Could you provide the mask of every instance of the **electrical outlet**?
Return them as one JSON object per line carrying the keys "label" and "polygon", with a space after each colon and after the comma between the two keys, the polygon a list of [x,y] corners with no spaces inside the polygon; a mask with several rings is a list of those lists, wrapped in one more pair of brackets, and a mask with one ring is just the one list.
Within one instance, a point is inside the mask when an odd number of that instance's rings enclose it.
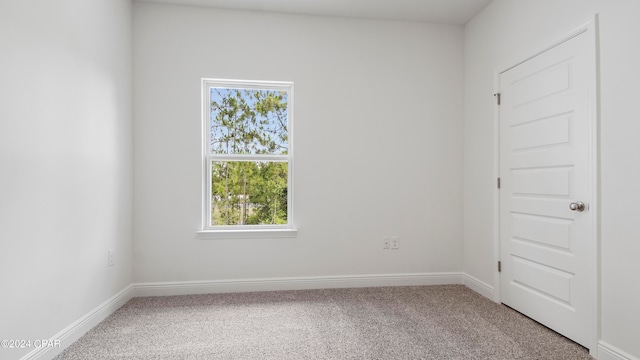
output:
{"label": "electrical outlet", "polygon": [[115,256],[115,251],[113,250],[108,250],[108,266],[112,266],[114,265],[116,261]]}
{"label": "electrical outlet", "polygon": [[390,249],[391,239],[389,238],[384,238],[383,247],[383,249]]}
{"label": "electrical outlet", "polygon": [[400,242],[398,237],[396,236],[395,236],[391,238],[391,249],[399,249],[400,247]]}

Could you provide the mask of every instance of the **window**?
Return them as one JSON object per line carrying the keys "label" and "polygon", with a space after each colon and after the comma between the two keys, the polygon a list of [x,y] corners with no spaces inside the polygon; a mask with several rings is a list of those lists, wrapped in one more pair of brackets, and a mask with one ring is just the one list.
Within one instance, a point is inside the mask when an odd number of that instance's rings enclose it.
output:
{"label": "window", "polygon": [[203,130],[204,190],[203,233],[249,233],[258,231],[262,235],[271,232],[277,237],[293,232],[292,217],[292,126],[293,82],[274,82],[203,79]]}

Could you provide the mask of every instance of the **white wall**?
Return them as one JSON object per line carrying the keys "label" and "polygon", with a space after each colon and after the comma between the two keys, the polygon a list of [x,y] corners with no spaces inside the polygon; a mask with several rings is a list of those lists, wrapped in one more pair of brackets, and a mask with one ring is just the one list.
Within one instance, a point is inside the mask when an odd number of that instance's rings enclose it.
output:
{"label": "white wall", "polygon": [[[51,0],[47,1],[0,1],[0,306],[0,339],[48,339],[132,283],[132,98],[131,5],[129,0]],[[0,349],[0,359],[17,359],[36,348]],[[117,265],[107,268],[107,249],[116,249]]]}
{"label": "white wall", "polygon": [[[377,274],[455,272],[462,270],[462,110],[463,28],[451,26],[243,12],[142,3],[134,3],[134,94],[136,98],[134,148],[135,279],[139,282],[180,281]],[[201,153],[200,81],[202,77],[239,79],[295,81],[295,221],[300,233],[296,239],[218,240],[194,240],[201,219]],[[382,250],[383,236],[398,235],[402,241],[400,251]]]}
{"label": "white wall", "polygon": [[640,151],[640,142],[636,139],[640,131],[640,111],[637,106],[638,91],[634,88],[640,79],[640,42],[640,23],[636,20],[640,10],[640,2],[629,0],[531,0],[523,1],[495,0],[465,27],[464,204],[464,268],[467,273],[493,286],[495,264],[493,256],[494,231],[495,154],[493,81],[494,72],[518,56],[560,37],[576,27],[590,20],[597,11],[600,17],[601,71],[601,339],[601,345],[607,348],[621,350],[621,355],[640,357],[640,310],[640,289],[637,285],[637,276],[640,272],[640,237],[637,225],[640,210],[636,205],[640,200],[640,164],[636,159]]}
{"label": "white wall", "polygon": [[640,287],[637,282],[640,271],[640,231],[637,224],[640,214],[640,162],[638,158],[640,147],[638,136],[640,132],[640,109],[638,105],[639,93],[636,85],[640,83],[640,23],[637,16],[640,12],[640,2],[629,0],[598,0],[601,30],[602,116],[601,122],[602,162],[601,174],[602,180],[602,227],[601,250],[602,272],[602,340],[640,359]]}

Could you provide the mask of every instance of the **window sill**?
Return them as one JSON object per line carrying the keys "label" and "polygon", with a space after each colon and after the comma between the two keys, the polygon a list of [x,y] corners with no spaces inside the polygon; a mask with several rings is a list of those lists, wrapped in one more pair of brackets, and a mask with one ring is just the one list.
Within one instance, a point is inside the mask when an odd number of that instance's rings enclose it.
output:
{"label": "window sill", "polygon": [[231,230],[204,230],[196,232],[196,239],[201,240],[211,240],[234,239],[260,239],[283,238],[293,238],[297,237],[297,229],[235,229]]}

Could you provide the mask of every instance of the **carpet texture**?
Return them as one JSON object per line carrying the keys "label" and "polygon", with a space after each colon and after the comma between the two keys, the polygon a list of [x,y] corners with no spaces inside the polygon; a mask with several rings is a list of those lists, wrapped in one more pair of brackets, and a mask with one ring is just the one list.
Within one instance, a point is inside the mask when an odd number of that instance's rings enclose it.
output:
{"label": "carpet texture", "polygon": [[60,354],[55,360],[90,359],[400,359],[591,359],[586,349],[505,306],[496,304],[461,285],[396,287],[310,290],[134,298]]}

